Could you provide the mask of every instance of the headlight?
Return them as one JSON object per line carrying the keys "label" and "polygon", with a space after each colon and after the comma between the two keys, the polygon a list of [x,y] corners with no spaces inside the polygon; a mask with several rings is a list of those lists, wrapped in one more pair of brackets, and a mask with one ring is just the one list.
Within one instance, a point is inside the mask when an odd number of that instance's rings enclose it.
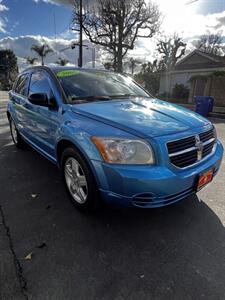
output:
{"label": "headlight", "polygon": [[93,137],[92,136],[92,140],[96,146],[99,151],[105,162],[109,163],[120,164],[154,164],[154,157],[153,152],[151,148],[148,144],[141,140],[123,139],[115,138]]}

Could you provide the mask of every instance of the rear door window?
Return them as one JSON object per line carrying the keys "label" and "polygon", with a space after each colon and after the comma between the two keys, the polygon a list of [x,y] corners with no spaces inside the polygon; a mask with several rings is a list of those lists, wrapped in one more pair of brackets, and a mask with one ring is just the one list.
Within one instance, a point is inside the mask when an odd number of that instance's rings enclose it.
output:
{"label": "rear door window", "polygon": [[29,76],[28,74],[24,74],[20,76],[16,84],[15,89],[14,91],[18,94],[23,96],[27,96],[27,91],[29,80]]}

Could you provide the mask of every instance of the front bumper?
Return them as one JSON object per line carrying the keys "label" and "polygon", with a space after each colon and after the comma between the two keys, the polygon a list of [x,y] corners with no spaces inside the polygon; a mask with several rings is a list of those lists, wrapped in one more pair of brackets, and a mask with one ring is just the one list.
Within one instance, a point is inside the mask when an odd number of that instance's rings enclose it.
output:
{"label": "front bumper", "polygon": [[160,165],[154,166],[136,166],[114,165],[107,164],[97,161],[92,161],[96,172],[100,192],[103,200],[128,207],[132,207],[151,208],[165,206],[174,203],[183,199],[194,193],[195,193],[195,186],[198,175],[214,168],[216,174],[218,172],[221,162],[223,154],[223,146],[218,140],[215,151],[210,157],[196,165],[187,169],[177,169],[177,168]]}

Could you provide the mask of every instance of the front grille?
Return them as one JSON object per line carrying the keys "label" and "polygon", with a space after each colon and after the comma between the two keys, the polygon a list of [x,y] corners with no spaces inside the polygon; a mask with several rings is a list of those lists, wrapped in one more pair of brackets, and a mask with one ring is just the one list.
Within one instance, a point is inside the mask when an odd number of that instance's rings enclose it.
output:
{"label": "front grille", "polygon": [[178,140],[169,142],[167,144],[168,153],[169,153],[170,162],[174,165],[180,168],[184,168],[192,165],[200,161],[207,156],[212,153],[216,138],[215,137],[213,129],[202,133]]}
{"label": "front grille", "polygon": [[203,142],[205,142],[213,138],[214,138],[214,134],[213,130],[209,130],[211,131],[204,132],[199,134],[200,140]]}

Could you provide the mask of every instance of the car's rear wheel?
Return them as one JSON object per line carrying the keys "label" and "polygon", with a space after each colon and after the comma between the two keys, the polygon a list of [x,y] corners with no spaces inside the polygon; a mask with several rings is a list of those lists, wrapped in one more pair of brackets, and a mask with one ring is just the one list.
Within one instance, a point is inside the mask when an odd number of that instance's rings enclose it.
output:
{"label": "car's rear wheel", "polygon": [[10,116],[9,120],[11,136],[14,144],[15,144],[17,148],[24,148],[25,144],[25,143],[18,131],[18,129],[17,129],[15,124],[12,118]]}
{"label": "car's rear wheel", "polygon": [[98,206],[99,200],[99,194],[97,186],[95,180],[89,167],[86,161],[80,154],[76,149],[71,147],[64,150],[61,160],[62,173],[64,182],[68,193],[70,198],[75,206],[80,209],[84,211],[94,209]]}

